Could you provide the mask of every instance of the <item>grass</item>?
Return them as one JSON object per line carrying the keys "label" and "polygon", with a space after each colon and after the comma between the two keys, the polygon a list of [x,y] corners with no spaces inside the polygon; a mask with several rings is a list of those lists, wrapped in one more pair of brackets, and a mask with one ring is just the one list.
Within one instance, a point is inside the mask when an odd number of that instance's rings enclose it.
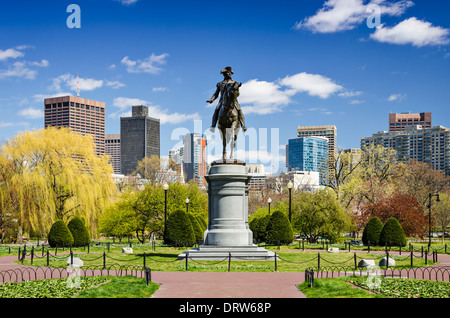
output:
{"label": "grass", "polygon": [[[349,276],[345,277],[315,279],[313,287],[309,287],[306,281],[297,286],[308,298],[448,298],[450,297],[450,283],[446,282],[412,279],[388,278],[380,277],[377,285],[369,287],[368,283],[369,281],[367,276]],[[373,278],[370,282],[374,282]]]}
{"label": "grass", "polygon": [[[277,271],[282,272],[300,272],[305,270],[305,268],[318,266],[318,257],[320,252],[320,266],[354,266],[354,252],[341,251],[338,253],[329,253],[325,251],[313,251],[283,248],[282,250],[272,249],[279,257],[277,264]],[[179,254],[185,250],[165,247],[157,249],[157,251],[149,251],[145,252],[146,257],[145,261],[145,265],[153,271],[186,271],[185,260],[177,260]],[[271,272],[275,270],[275,261],[272,259],[265,261],[237,261],[233,260],[230,264],[230,271],[249,272]],[[106,266],[114,264],[144,266],[144,253],[135,249],[133,254],[117,252],[106,252]],[[214,261],[194,261],[188,258],[188,271],[228,271],[228,260],[226,257],[222,262]],[[85,266],[98,265],[103,265],[103,253],[75,253],[73,257],[78,257],[82,259]],[[67,263],[68,255],[59,254],[55,257],[51,257],[49,265],[52,267],[67,268]],[[356,253],[357,263],[362,259],[374,259],[376,264],[385,254],[362,252]],[[406,253],[400,256],[389,255],[396,260],[396,266],[410,266],[410,261],[409,254]],[[47,266],[47,260],[45,256],[33,259],[33,266]],[[414,258],[414,266],[424,266],[424,259],[418,258]],[[22,263],[25,265],[31,265],[29,257]]]}
{"label": "grass", "polygon": [[147,287],[145,279],[131,276],[118,277],[114,276],[98,276],[96,277],[80,277],[78,288],[69,286],[67,278],[51,279],[32,281],[17,283],[8,283],[0,285],[0,298],[150,298],[159,287],[159,285],[151,281]]}

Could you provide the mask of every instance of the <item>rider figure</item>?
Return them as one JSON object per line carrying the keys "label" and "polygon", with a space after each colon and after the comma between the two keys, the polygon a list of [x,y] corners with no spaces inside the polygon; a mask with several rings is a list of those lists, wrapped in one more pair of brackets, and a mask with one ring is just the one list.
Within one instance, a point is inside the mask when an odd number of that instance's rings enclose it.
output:
{"label": "rider figure", "polygon": [[[231,67],[225,67],[220,73],[224,75],[224,80],[217,84],[217,88],[215,93],[213,95],[207,102],[212,103],[217,99],[220,93],[221,96],[217,105],[213,116],[211,128],[210,127],[211,132],[215,132],[215,127],[217,123],[221,106],[222,106],[226,88],[226,85],[232,83],[237,83],[236,81],[232,80],[231,75],[235,73],[232,71]],[[247,130],[245,123],[245,119],[242,111],[240,105],[236,101],[235,106],[238,112],[239,121],[244,132]]]}

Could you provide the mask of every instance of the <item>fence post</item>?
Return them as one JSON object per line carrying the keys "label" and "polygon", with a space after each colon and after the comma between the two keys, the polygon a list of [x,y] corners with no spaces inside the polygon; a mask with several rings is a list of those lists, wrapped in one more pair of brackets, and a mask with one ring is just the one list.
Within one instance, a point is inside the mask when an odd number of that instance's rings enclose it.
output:
{"label": "fence post", "polygon": [[70,261],[71,261],[70,263],[73,267],[73,253],[74,252],[70,251]]}
{"label": "fence post", "polygon": [[277,271],[277,253],[275,253],[275,271]]}
{"label": "fence post", "polygon": [[355,271],[357,268],[357,261],[356,252],[354,252],[354,261]]}
{"label": "fence post", "polygon": [[389,267],[389,253],[386,249],[386,269],[390,268]]}
{"label": "fence post", "polygon": [[106,253],[104,250],[103,255],[103,269],[107,268],[106,267]]}
{"label": "fence post", "polygon": [[34,251],[34,245],[31,250],[31,265],[33,265]]}
{"label": "fence post", "polygon": [[318,268],[320,271],[320,252],[318,252]]}
{"label": "fence post", "polygon": [[47,248],[47,267],[49,267],[49,251]]}
{"label": "fence post", "polygon": [[368,241],[368,253],[370,253],[370,241]]}
{"label": "fence post", "polygon": [[20,260],[21,251],[21,247],[19,245],[18,256],[18,260]]}
{"label": "fence post", "polygon": [[425,267],[427,264],[427,259],[428,253],[425,253]]}
{"label": "fence post", "polygon": [[188,256],[189,252],[186,252],[185,261],[185,270],[188,271]]}
{"label": "fence post", "polygon": [[146,255],[144,251],[143,254],[143,267],[146,268]]}
{"label": "fence post", "polygon": [[413,250],[410,251],[411,257],[410,255],[411,259],[411,267],[413,267],[413,256],[414,258],[413,254]]}
{"label": "fence post", "polygon": [[230,272],[231,262],[231,252],[229,252],[228,265],[228,272]]}

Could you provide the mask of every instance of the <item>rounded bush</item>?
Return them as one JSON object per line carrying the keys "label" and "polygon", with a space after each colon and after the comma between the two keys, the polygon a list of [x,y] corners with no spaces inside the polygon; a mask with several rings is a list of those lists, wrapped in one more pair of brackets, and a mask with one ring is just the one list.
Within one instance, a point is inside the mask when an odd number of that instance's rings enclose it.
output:
{"label": "rounded bush", "polygon": [[249,228],[253,233],[253,239],[257,242],[264,242],[266,238],[266,231],[271,215],[267,215],[262,217],[252,219],[252,220],[249,224]]}
{"label": "rounded bush", "polygon": [[77,217],[73,217],[67,226],[73,237],[74,242],[72,246],[84,246],[89,244],[90,242],[90,238],[89,233],[84,223],[81,218]]}
{"label": "rounded bush", "polygon": [[292,242],[294,238],[292,227],[286,215],[279,211],[275,211],[271,216],[268,224],[266,230],[266,243],[271,244],[288,244]]}
{"label": "rounded bush", "polygon": [[371,244],[372,245],[378,245],[382,229],[383,229],[383,224],[379,218],[377,217],[372,217],[365,226],[362,237],[362,240],[365,245]]}
{"label": "rounded bush", "polygon": [[192,225],[195,236],[195,239],[196,241],[204,239],[203,238],[203,231],[201,226],[198,221],[198,220],[194,215],[190,214],[188,214],[190,220]]}
{"label": "rounded bush", "polygon": [[171,244],[186,245],[190,246],[194,245],[195,241],[195,237],[194,230],[192,224],[188,215],[185,211],[181,210],[177,210],[171,213],[167,219],[166,228],[166,235],[164,243],[167,244]]}
{"label": "rounded bush", "polygon": [[380,245],[397,246],[406,246],[406,237],[403,229],[400,224],[398,220],[394,218],[389,218],[386,222],[381,232],[380,237]]}
{"label": "rounded bush", "polygon": [[67,226],[62,220],[57,220],[52,226],[49,232],[48,237],[48,242],[51,247],[64,246],[69,246],[73,245],[74,241],[74,239],[70,231]]}

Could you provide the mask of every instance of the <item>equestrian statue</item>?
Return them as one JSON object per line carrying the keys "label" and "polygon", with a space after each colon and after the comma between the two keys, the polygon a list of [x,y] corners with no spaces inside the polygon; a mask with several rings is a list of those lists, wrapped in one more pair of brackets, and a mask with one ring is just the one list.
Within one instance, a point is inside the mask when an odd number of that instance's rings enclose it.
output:
{"label": "equestrian statue", "polygon": [[234,74],[231,67],[225,67],[220,73],[224,76],[224,80],[218,83],[214,95],[206,102],[212,103],[220,96],[219,102],[215,109],[210,130],[214,133],[216,124],[217,125],[222,139],[223,151],[222,155],[224,162],[227,158],[227,145],[230,144],[230,159],[233,159],[233,153],[240,128],[245,132],[247,129],[245,125],[245,118],[237,99],[239,95],[239,89],[242,84],[231,79],[231,75]]}

